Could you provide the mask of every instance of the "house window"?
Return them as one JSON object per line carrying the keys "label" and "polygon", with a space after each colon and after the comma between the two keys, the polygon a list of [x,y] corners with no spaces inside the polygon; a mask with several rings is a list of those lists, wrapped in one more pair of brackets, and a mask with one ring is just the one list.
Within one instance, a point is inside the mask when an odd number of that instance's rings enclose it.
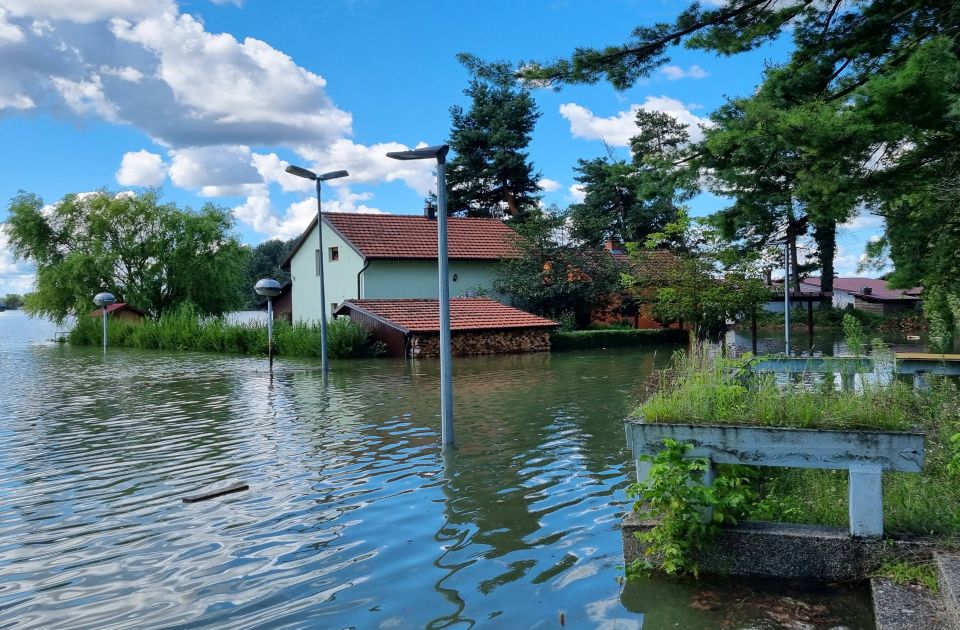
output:
{"label": "house window", "polygon": [[321,263],[321,250],[317,249],[315,251],[315,275],[318,276],[320,275]]}
{"label": "house window", "polygon": [[338,247],[329,247],[329,261],[334,262],[339,261],[339,252]]}

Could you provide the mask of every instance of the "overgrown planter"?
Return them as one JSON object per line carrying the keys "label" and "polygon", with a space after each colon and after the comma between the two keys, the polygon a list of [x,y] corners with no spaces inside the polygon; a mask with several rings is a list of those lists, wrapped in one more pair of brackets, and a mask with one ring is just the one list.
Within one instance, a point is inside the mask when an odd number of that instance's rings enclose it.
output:
{"label": "overgrown planter", "polygon": [[[654,456],[663,449],[665,439],[693,446],[684,456],[708,459],[709,465],[703,475],[703,484],[713,483],[715,465],[720,464],[847,470],[849,475],[849,529],[774,523],[752,523],[742,524],[723,532],[701,561],[706,572],[829,579],[847,579],[866,576],[881,560],[881,555],[895,550],[896,546],[880,540],[883,534],[883,515],[881,477],[883,470],[921,473],[924,457],[924,434],[910,432],[830,430],[731,425],[648,423],[639,417],[625,421],[626,436],[637,465],[638,482],[646,481],[651,464],[640,457]],[[644,555],[645,548],[634,538],[637,532],[647,531],[654,525],[629,514],[624,521],[625,558],[628,564]]]}

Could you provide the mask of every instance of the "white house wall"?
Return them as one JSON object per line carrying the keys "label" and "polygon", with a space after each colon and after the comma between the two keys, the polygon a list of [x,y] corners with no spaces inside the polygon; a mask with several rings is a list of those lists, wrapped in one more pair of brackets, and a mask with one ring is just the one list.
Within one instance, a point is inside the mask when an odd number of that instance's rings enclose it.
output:
{"label": "white house wall", "polygon": [[[439,291],[437,262],[422,260],[373,260],[364,274],[364,298],[437,298]],[[497,263],[493,261],[474,261],[450,260],[449,265],[450,295],[454,297],[463,296],[479,287],[489,290],[496,276],[495,270]]]}
{"label": "white house wall", "polygon": [[[327,315],[331,316],[331,303],[340,304],[347,299],[357,298],[357,273],[363,268],[363,258],[324,222],[323,226],[325,287]],[[316,272],[316,252],[319,246],[315,227],[291,260],[293,321],[319,321],[321,308],[319,294],[319,278]],[[329,260],[329,247],[338,247],[339,260],[334,262]]]}

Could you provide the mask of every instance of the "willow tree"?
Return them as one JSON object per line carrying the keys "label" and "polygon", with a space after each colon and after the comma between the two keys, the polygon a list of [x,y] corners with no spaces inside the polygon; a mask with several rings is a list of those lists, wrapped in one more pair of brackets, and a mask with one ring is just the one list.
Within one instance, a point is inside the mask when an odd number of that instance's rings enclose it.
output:
{"label": "willow tree", "polygon": [[203,314],[221,314],[242,304],[241,286],[246,253],[233,230],[234,220],[228,210],[208,204],[199,210],[181,209],[172,203],[161,204],[155,191],[136,195],[100,191],[89,195],[70,194],[48,207],[37,195],[20,193],[10,202],[5,226],[15,257],[36,266],[36,289],[25,298],[26,311],[62,322],[69,315],[79,315],[92,310],[92,296],[104,289],[156,317],[187,303]]}

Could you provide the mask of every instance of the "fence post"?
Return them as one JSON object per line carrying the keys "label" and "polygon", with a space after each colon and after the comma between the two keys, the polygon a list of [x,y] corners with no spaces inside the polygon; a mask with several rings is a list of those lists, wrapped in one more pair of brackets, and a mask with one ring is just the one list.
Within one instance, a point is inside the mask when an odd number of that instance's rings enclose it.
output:
{"label": "fence post", "polygon": [[849,467],[849,488],[848,492],[849,514],[849,525],[851,535],[861,537],[880,537],[883,533],[882,478],[882,469],[880,465],[862,464],[856,464]]}

